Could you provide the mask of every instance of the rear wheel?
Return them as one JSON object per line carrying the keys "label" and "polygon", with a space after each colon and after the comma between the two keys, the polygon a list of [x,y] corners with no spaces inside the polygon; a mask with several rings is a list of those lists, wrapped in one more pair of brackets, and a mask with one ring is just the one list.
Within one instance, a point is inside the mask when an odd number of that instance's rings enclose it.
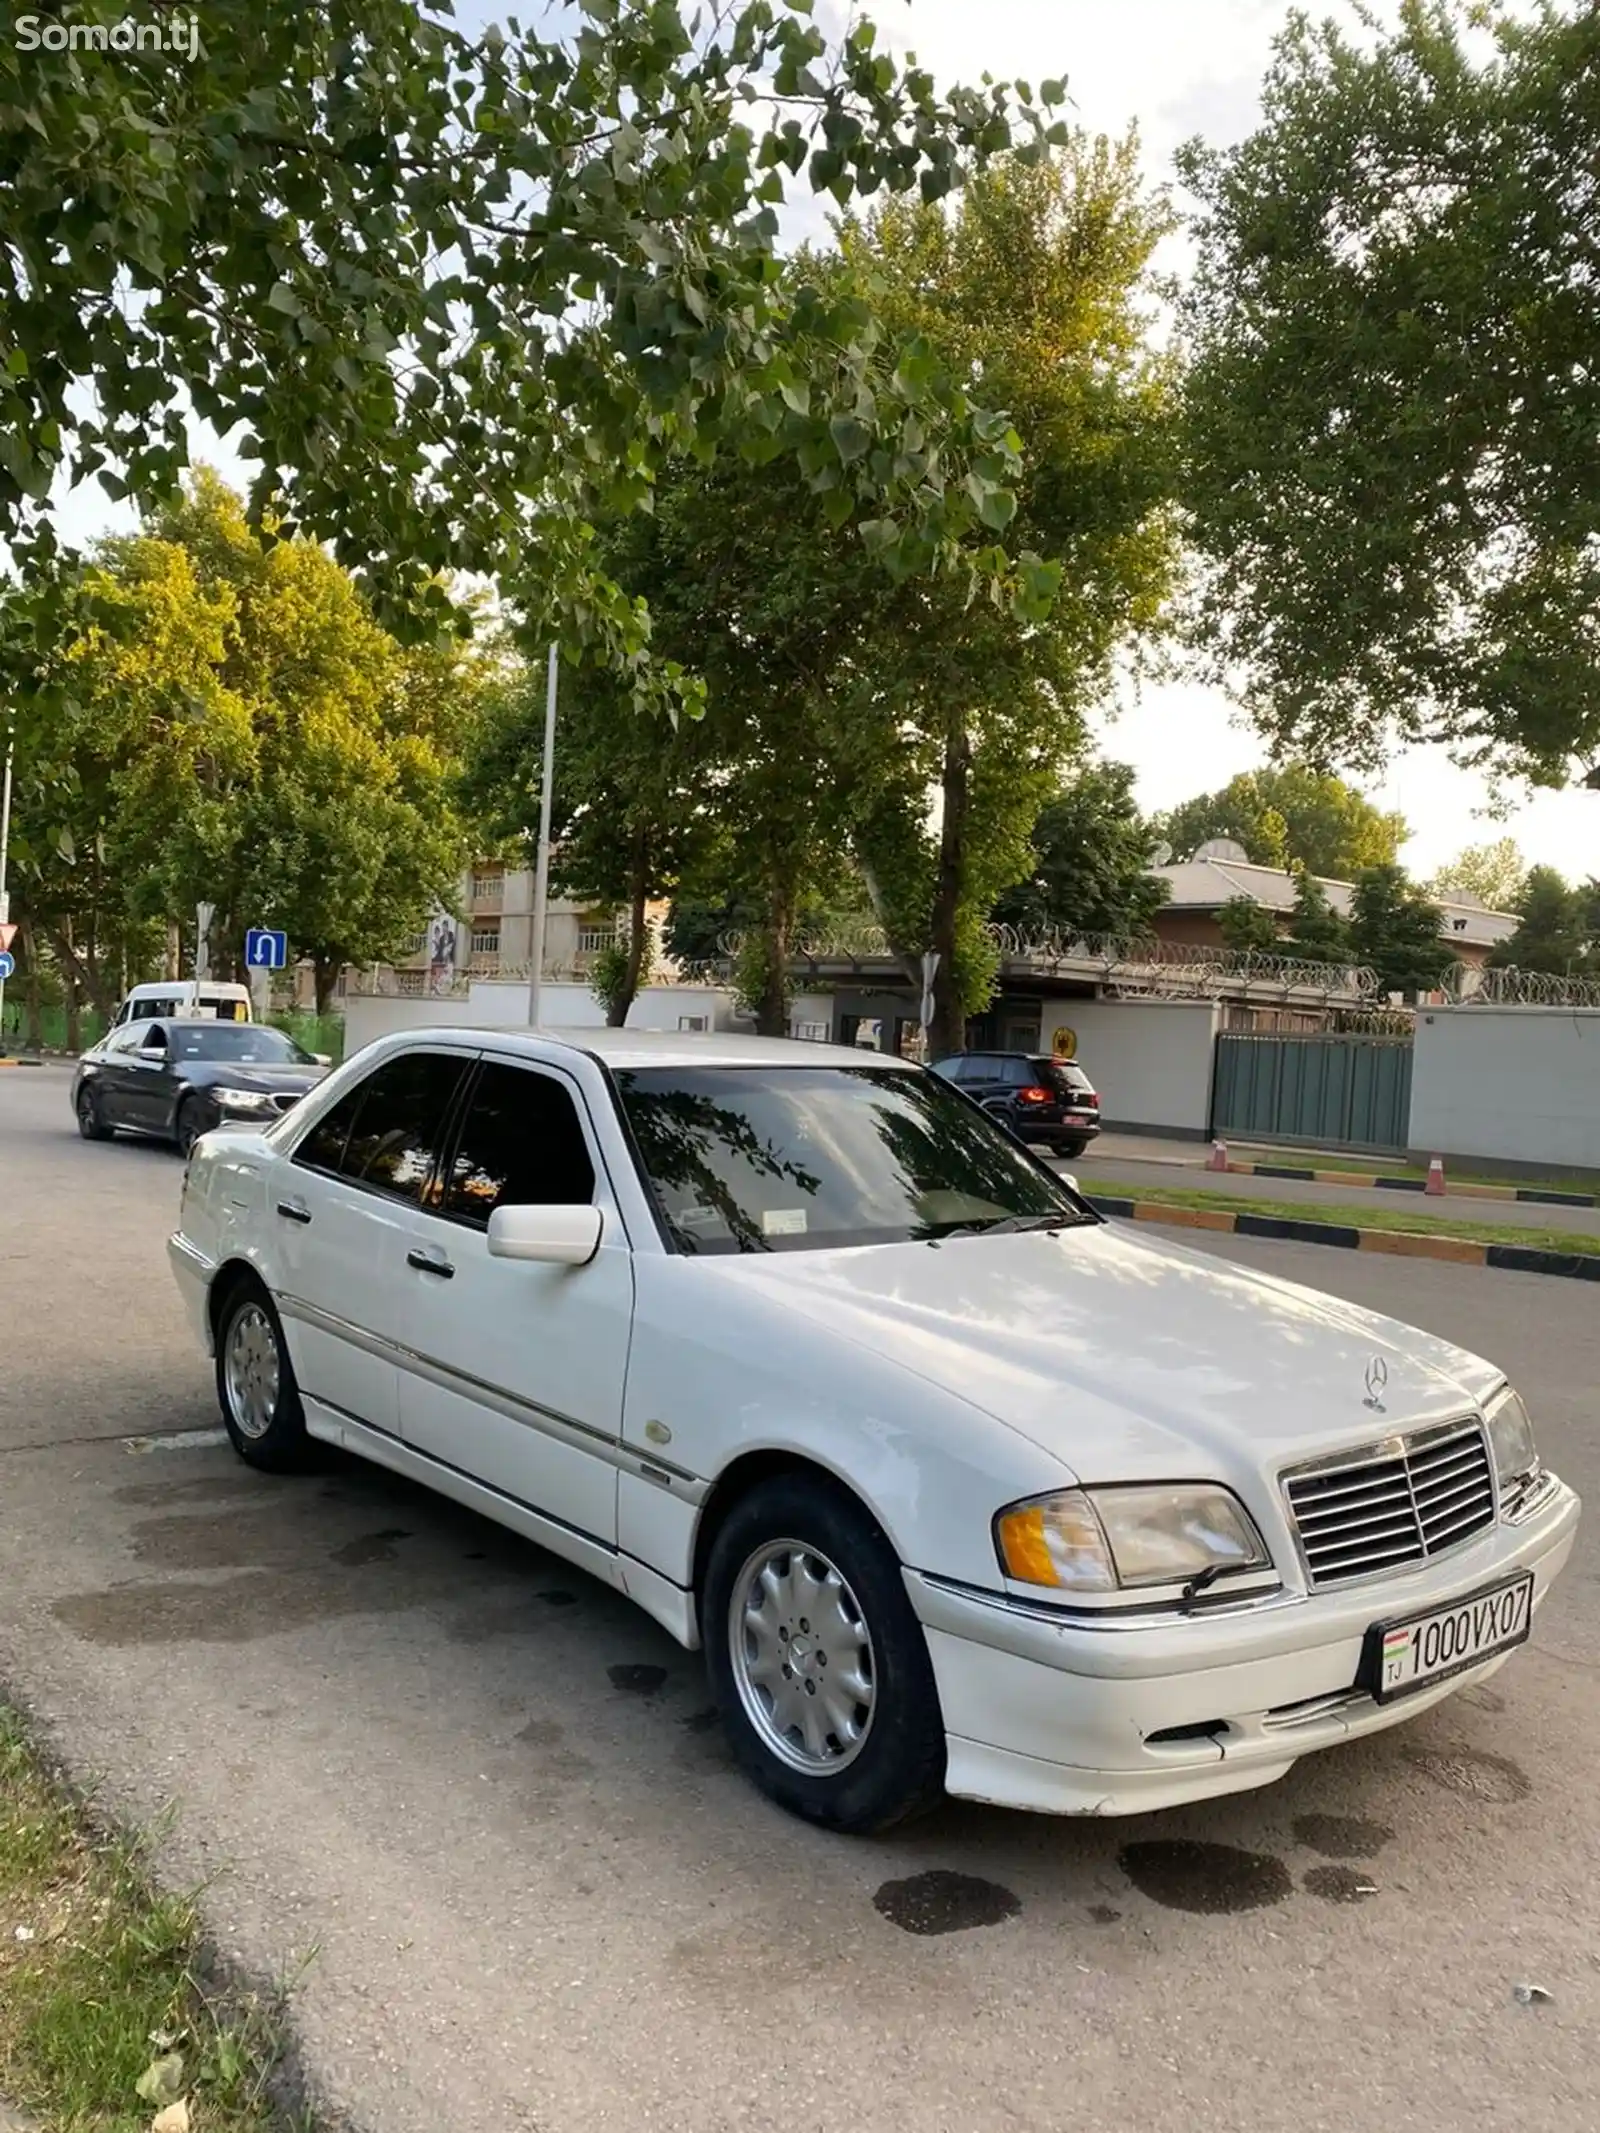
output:
{"label": "rear wheel", "polygon": [[1088,1144],[1086,1137],[1074,1136],[1061,1139],[1055,1145],[1056,1153],[1065,1159],[1074,1159],[1082,1155]]}
{"label": "rear wheel", "polygon": [[850,1834],[879,1831],[931,1805],[942,1796],[945,1764],[944,1728],[926,1640],[905,1593],[899,1562],[883,1533],[860,1504],[836,1485],[808,1474],[783,1474],[759,1484],[730,1512],[713,1545],[701,1595],[708,1667],[732,1747],[747,1775],[774,1800],[803,1818]]}
{"label": "rear wheel", "polygon": [[85,1140],[102,1141],[112,1137],[112,1129],[103,1119],[98,1098],[92,1085],[86,1082],[79,1089],[75,1106],[79,1133]]}
{"label": "rear wheel", "polygon": [[313,1449],[280,1323],[266,1292],[251,1278],[234,1289],[222,1306],[216,1348],[216,1380],[223,1421],[236,1452],[249,1463],[266,1471],[291,1471],[309,1464]]}

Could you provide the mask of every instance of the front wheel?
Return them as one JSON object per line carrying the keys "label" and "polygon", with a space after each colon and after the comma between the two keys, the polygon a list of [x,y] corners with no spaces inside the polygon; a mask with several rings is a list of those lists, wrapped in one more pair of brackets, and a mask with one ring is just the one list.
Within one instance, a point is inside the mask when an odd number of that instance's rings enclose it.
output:
{"label": "front wheel", "polygon": [[187,1161],[202,1130],[197,1101],[192,1098],[185,1098],[179,1103],[174,1122],[174,1139],[179,1153]]}
{"label": "front wheel", "polygon": [[897,1556],[863,1506],[834,1484],[807,1474],[784,1474],[760,1484],[731,1511],[713,1545],[701,1596],[708,1668],[733,1751],[749,1777],[774,1800],[802,1818],[851,1834],[877,1832],[933,1804],[942,1796],[945,1764],[944,1729],[926,1639],[907,1598]]}
{"label": "front wheel", "polygon": [[312,1449],[291,1364],[278,1318],[264,1290],[252,1280],[237,1289],[222,1307],[216,1350],[217,1390],[224,1424],[236,1452],[248,1463],[267,1471],[292,1471],[308,1464]]}
{"label": "front wheel", "polygon": [[75,1106],[78,1129],[82,1138],[92,1141],[102,1141],[112,1138],[112,1128],[105,1123],[93,1086],[86,1082],[79,1090]]}

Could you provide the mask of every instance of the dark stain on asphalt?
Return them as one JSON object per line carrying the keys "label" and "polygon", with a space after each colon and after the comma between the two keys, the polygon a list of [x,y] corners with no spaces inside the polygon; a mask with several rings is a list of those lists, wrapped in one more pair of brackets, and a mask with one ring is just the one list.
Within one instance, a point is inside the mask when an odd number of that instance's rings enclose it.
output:
{"label": "dark stain on asphalt", "polygon": [[667,1681],[667,1670],[659,1665],[636,1664],[619,1664],[607,1668],[608,1678],[614,1688],[643,1696],[655,1695]]}
{"label": "dark stain on asphalt", "polygon": [[1296,1818],[1293,1826],[1296,1839],[1303,1845],[1330,1859],[1357,1859],[1371,1857],[1393,1840],[1394,1832],[1390,1827],[1375,1821],[1329,1814],[1313,1813]]}
{"label": "dark stain on asphalt", "polygon": [[701,1735],[713,1732],[720,1724],[720,1714],[716,1707],[712,1706],[693,1713],[681,1720],[682,1726],[691,1733]]}
{"label": "dark stain on asphalt", "polygon": [[1462,1692],[1460,1700],[1463,1705],[1473,1706],[1491,1715],[1502,1715],[1507,1707],[1506,1696],[1486,1685],[1476,1688]]}
{"label": "dark stain on asphalt", "polygon": [[1106,1904],[1098,1903],[1088,1907],[1088,1915],[1092,1922],[1101,1925],[1109,1925],[1118,1922],[1122,1916],[1121,1910]]}
{"label": "dark stain on asphalt", "polygon": [[886,1882],[877,1889],[872,1900],[879,1913],[902,1930],[917,1936],[933,1936],[999,1924],[1018,1914],[1022,1906],[1017,1896],[1002,1884],[951,1870],[933,1869],[908,1878]]}
{"label": "dark stain on asphalt", "polygon": [[407,1529],[388,1528],[366,1535],[360,1536],[330,1551],[332,1560],[348,1567],[359,1567],[370,1563],[394,1561],[397,1555],[396,1543],[412,1537]]}
{"label": "dark stain on asphalt", "polygon": [[562,1608],[576,1604],[576,1596],[571,1592],[561,1589],[547,1589],[538,1594],[539,1599],[547,1605],[554,1607]]}
{"label": "dark stain on asphalt", "polygon": [[564,1728],[558,1721],[535,1718],[530,1720],[517,1732],[516,1739],[543,1749],[558,1746],[564,1737]]}
{"label": "dark stain on asphalt", "polygon": [[52,1603],[55,1619],[91,1643],[110,1648],[199,1644],[240,1644],[344,1616],[402,1611],[416,1604],[418,1597],[407,1581],[367,1581],[256,1569],[205,1582],[172,1580],[124,1585],[110,1591],[68,1595]]}
{"label": "dark stain on asphalt", "polygon": [[1203,1914],[1244,1912],[1280,1902],[1292,1892],[1293,1880],[1282,1860],[1221,1844],[1190,1840],[1150,1840],[1128,1844],[1119,1854],[1119,1863],[1131,1882],[1146,1896],[1168,1908]]}
{"label": "dark stain on asphalt", "polygon": [[1311,1868],[1303,1875],[1301,1885],[1308,1892],[1329,1902],[1340,1904],[1354,1904],[1377,1893],[1368,1875],[1344,1865],[1329,1864]]}
{"label": "dark stain on asphalt", "polygon": [[156,1564],[166,1570],[235,1570],[277,1568],[303,1559],[304,1538],[270,1509],[240,1509],[224,1514],[197,1515],[180,1513],[141,1521],[132,1531],[132,1552],[138,1561]]}
{"label": "dark stain on asphalt", "polygon": [[182,1482],[146,1482],[126,1485],[111,1492],[116,1502],[137,1506],[163,1507],[183,1503],[233,1502],[241,1497],[261,1496],[270,1493],[272,1484],[240,1465],[231,1473],[200,1477]]}
{"label": "dark stain on asphalt", "polygon": [[1490,1804],[1509,1805],[1526,1798],[1533,1788],[1523,1770],[1508,1758],[1462,1747],[1432,1748],[1413,1745],[1403,1748],[1404,1761],[1446,1790],[1459,1796]]}

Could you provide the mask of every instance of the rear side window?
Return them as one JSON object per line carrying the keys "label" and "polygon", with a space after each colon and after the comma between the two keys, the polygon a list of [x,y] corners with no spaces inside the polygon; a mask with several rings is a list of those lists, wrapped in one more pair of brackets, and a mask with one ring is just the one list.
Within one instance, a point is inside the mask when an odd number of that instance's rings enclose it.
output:
{"label": "rear side window", "polygon": [[1074,1063],[1054,1060],[1040,1060],[1035,1062],[1040,1079],[1067,1094],[1092,1090],[1092,1083],[1083,1069]]}
{"label": "rear side window", "polygon": [[295,1162],[417,1204],[439,1159],[451,1105],[468,1062],[459,1055],[413,1052],[384,1063],[319,1121],[296,1150]]}
{"label": "rear side window", "polygon": [[498,1205],[586,1205],[592,1201],[595,1182],[593,1166],[572,1095],[559,1079],[535,1070],[489,1062],[479,1074],[458,1135],[442,1199],[442,1213],[482,1227]]}

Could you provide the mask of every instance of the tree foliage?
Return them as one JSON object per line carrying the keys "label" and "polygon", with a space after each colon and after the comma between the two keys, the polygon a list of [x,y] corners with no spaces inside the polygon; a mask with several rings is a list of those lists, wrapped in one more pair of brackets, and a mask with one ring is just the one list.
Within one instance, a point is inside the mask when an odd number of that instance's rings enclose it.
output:
{"label": "tree foliage", "polygon": [[1528,876],[1528,864],[1513,838],[1504,838],[1483,846],[1469,847],[1434,875],[1429,886],[1435,896],[1465,895],[1479,900],[1492,911],[1507,912],[1517,909]]}
{"label": "tree foliage", "polygon": [[107,543],[84,583],[87,618],[67,649],[70,714],[51,729],[53,753],[32,762],[17,814],[18,893],[33,921],[59,943],[70,921],[91,993],[104,994],[98,929],[187,920],[199,901],[216,906],[211,947],[217,964],[237,963],[248,924],[280,926],[316,968],[320,1006],[343,964],[390,959],[423,924],[432,903],[451,892],[465,846],[450,800],[456,749],[480,677],[456,647],[404,649],[375,624],[352,580],[314,542],[264,539],[249,527],[240,501],[203,469],[181,499],[137,537]]}
{"label": "tree foliage", "polygon": [[1165,898],[1165,886],[1148,872],[1153,835],[1134,798],[1132,767],[1108,760],[1088,764],[1044,805],[1032,830],[1033,867],[1026,879],[1007,889],[994,906],[994,919],[1029,931],[1082,932],[1136,936],[1144,932]]}
{"label": "tree foliage", "polygon": [[1218,910],[1218,922],[1224,945],[1231,950],[1240,953],[1270,953],[1279,951],[1280,939],[1277,920],[1273,912],[1251,897],[1242,895],[1227,900]]}
{"label": "tree foliage", "polygon": [[1440,936],[1441,914],[1438,906],[1407,878],[1402,868],[1394,864],[1367,868],[1356,878],[1348,932],[1352,961],[1375,969],[1381,991],[1411,994],[1434,989],[1453,959],[1452,948]]}
{"label": "tree foliage", "polygon": [[[595,980],[611,1019],[620,1025],[648,976],[652,949],[646,906],[691,884],[714,837],[705,784],[709,737],[704,721],[660,725],[633,717],[624,691],[611,671],[588,664],[561,675],[552,805],[552,883],[559,894],[628,912],[623,932]],[[511,847],[525,864],[535,863],[543,769],[546,677],[544,671],[515,664],[495,689],[465,750],[461,803],[489,845]]]}
{"label": "tree foliage", "polygon": [[1580,975],[1600,969],[1600,885],[1592,882],[1581,888],[1572,888],[1555,868],[1535,866],[1529,872],[1514,905],[1518,918],[1517,930],[1491,953],[1490,963],[1555,974]]}
{"label": "tree foliage", "polygon": [[1325,878],[1350,880],[1365,867],[1392,863],[1409,830],[1399,814],[1383,812],[1354,787],[1335,775],[1321,774],[1300,762],[1240,774],[1218,791],[1199,795],[1157,818],[1153,827],[1179,860],[1188,858],[1209,839],[1230,838],[1240,843],[1252,863],[1286,870],[1297,865]]}
{"label": "tree foliage", "polygon": [[1209,567],[1200,620],[1224,667],[1243,677],[1245,702],[1274,746],[1318,760],[1376,764],[1398,733],[1553,784],[1600,757],[1600,697],[1593,685],[1600,635],[1600,285],[1595,271],[1593,170],[1600,137],[1600,12],[1587,5],[1514,6],[1503,0],[1405,0],[1393,29],[1291,16],[1264,87],[1262,125],[1236,148],[1188,150],[1182,172],[1202,202],[1198,262],[1184,321],[1194,357],[1188,401],[1191,532]]}
{"label": "tree foliage", "polygon": [[1346,923],[1333,908],[1318,877],[1302,866],[1296,872],[1296,890],[1285,951],[1300,960],[1328,964],[1345,963],[1350,960],[1350,936]]}
{"label": "tree foliage", "polygon": [[[796,179],[840,202],[913,188],[936,200],[999,150],[1037,156],[1063,134],[1001,86],[939,95],[929,74],[885,54],[865,20],[831,40],[811,18],[811,0],[743,0],[693,19],[672,0],[581,0],[577,18],[466,33],[415,0],[342,0],[322,11],[287,0],[212,0],[197,62],[163,51],[89,49],[87,34],[123,18],[122,0],[79,0],[71,49],[0,48],[0,537],[41,569],[55,550],[53,497],[86,476],[147,506],[171,495],[187,462],[191,410],[261,462],[253,504],[321,540],[386,594],[439,612],[447,573],[483,571],[656,688],[678,689],[684,677],[647,670],[648,618],[597,567],[588,528],[602,516],[638,507],[672,458],[733,442],[753,459],[797,463],[813,489],[878,526],[870,551],[895,570],[961,563],[1034,612],[1049,587],[992,539],[1017,454],[1010,426],[925,352],[891,347],[859,289],[826,293],[773,272],[779,206]],[[36,664],[60,618],[28,614]]]}

